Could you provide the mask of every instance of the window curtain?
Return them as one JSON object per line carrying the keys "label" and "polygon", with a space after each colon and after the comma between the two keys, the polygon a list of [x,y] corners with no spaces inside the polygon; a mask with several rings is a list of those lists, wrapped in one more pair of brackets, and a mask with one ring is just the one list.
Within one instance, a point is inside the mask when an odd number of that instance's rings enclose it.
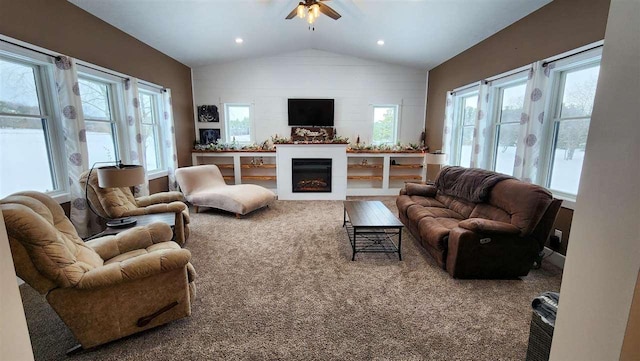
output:
{"label": "window curtain", "polygon": [[80,183],[81,174],[89,168],[88,161],[88,150],[86,140],[86,132],[78,82],[77,67],[74,59],[66,56],[57,56],[55,60],[54,76],[58,101],[61,112],[62,128],[64,136],[66,163],[68,174],[70,201],[70,219],[81,237],[86,237],[90,235],[97,222],[92,222],[92,218],[90,213],[85,195],[84,189]]}
{"label": "window curtain", "polygon": [[491,126],[490,105],[490,100],[491,86],[483,80],[479,86],[478,95],[477,112],[473,131],[472,150],[470,166],[473,168],[478,168],[489,169],[489,153],[492,148],[490,144]]}
{"label": "window curtain", "polygon": [[539,160],[541,148],[541,144],[540,140],[544,129],[545,116],[544,111],[546,94],[544,93],[553,64],[550,64],[546,67],[542,67],[543,61],[534,62],[529,72],[525,95],[525,101],[520,120],[520,128],[518,137],[516,153],[514,165],[514,176],[526,182],[532,183],[538,180]]}
{"label": "window curtain", "polygon": [[165,148],[162,154],[164,158],[164,162],[167,168],[168,174],[168,180],[169,190],[174,191],[178,189],[178,186],[175,177],[175,170],[178,166],[177,160],[177,156],[174,121],[172,112],[171,93],[171,89],[164,89],[162,93],[162,107],[164,110],[160,123],[162,137],[163,139],[162,143]]}
{"label": "window curtain", "polygon": [[445,111],[443,132],[442,151],[447,156],[446,164],[451,164],[452,152],[452,138],[454,121],[453,120],[454,103],[453,98],[453,92],[450,91],[446,93],[446,104]]}
{"label": "window curtain", "polygon": [[127,161],[125,163],[142,165],[145,169],[145,183],[134,187],[134,195],[136,197],[149,195],[148,180],[146,173],[145,150],[145,144],[143,144],[142,129],[141,123],[142,119],[140,108],[138,82],[137,78],[130,78],[125,80],[125,112],[127,123],[127,130],[129,150],[128,154],[120,155]]}

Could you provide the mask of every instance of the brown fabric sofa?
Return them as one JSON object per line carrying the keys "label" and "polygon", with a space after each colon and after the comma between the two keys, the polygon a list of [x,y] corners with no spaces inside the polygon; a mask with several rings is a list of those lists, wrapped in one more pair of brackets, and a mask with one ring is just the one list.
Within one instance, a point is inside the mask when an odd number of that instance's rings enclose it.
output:
{"label": "brown fabric sofa", "polygon": [[396,201],[400,219],[438,264],[456,278],[513,278],[527,275],[550,233],[561,204],[560,200],[554,199],[549,191],[539,186],[486,170],[457,167],[446,167],[439,174],[435,185],[406,184]]}
{"label": "brown fabric sofa", "polygon": [[47,195],[36,192],[21,192],[0,200],[0,205],[6,225],[12,255],[17,275],[46,298],[49,303],[84,348],[89,348],[181,318],[191,315],[191,303],[195,295],[195,271],[190,263],[191,253],[171,240],[172,232],[169,226],[163,223],[155,223],[145,227],[134,227],[115,236],[105,236],[85,243],[78,235],[60,205]]}
{"label": "brown fabric sofa", "polygon": [[[175,241],[182,246],[188,238],[190,233],[189,224],[190,220],[188,207],[184,202],[184,196],[179,192],[162,192],[146,196],[135,198],[128,187],[114,188],[103,188],[99,187],[98,182],[97,172],[91,172],[90,186],[87,190],[87,196],[89,201],[98,214],[105,219],[115,219],[124,217],[160,213],[176,213],[174,230],[175,234]],[[90,171],[85,171],[81,176],[80,182],[85,188],[87,177]]]}

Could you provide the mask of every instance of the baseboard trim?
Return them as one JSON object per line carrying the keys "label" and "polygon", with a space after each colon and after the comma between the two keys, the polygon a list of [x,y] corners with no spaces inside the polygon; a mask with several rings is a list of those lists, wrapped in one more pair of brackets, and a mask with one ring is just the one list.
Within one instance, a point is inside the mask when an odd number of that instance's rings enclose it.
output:
{"label": "baseboard trim", "polygon": [[562,269],[564,268],[564,265],[566,257],[563,255],[544,246],[544,250],[545,256],[544,260],[549,262],[554,265]]}

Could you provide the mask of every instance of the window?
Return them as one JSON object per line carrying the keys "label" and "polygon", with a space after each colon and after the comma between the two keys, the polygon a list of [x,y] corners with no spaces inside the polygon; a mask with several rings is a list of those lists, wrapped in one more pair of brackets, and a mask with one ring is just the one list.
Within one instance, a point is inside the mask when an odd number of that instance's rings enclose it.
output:
{"label": "window", "polygon": [[493,169],[497,172],[503,173],[509,175],[513,175],[513,171],[515,160],[517,142],[520,129],[520,120],[524,105],[524,100],[526,89],[526,80],[521,80],[516,83],[507,84],[496,89],[496,95],[495,99],[496,103],[494,138],[495,139],[493,157]]}
{"label": "window", "polygon": [[141,90],[140,92],[141,124],[142,143],[145,149],[145,155],[146,169],[148,173],[164,170],[160,145],[160,125],[159,112],[160,103],[159,94]]}
{"label": "window", "polygon": [[599,60],[589,63],[558,71],[554,77],[554,96],[551,101],[552,127],[552,137],[546,186],[556,192],[575,196],[577,192],[585,153],[585,149],[600,66]]}
{"label": "window", "polygon": [[454,118],[455,128],[454,140],[455,144],[454,151],[455,164],[465,167],[470,167],[471,161],[473,137],[473,131],[477,114],[478,94],[475,92],[457,96],[454,101]]}
{"label": "window", "polygon": [[373,106],[373,129],[372,144],[376,145],[387,144],[395,144],[397,140],[398,116],[398,105],[377,106]]}
{"label": "window", "polygon": [[249,143],[253,142],[253,124],[251,116],[251,108],[250,104],[225,104],[225,114],[226,142]]}
{"label": "window", "polygon": [[56,172],[56,169],[64,169],[64,164],[57,168],[60,150],[58,146],[54,112],[48,98],[51,73],[47,65],[24,61],[7,57],[0,57],[0,198],[18,191],[29,189],[44,192],[50,192],[67,189],[61,179],[61,172]]}
{"label": "window", "polygon": [[86,77],[79,77],[79,88],[84,116],[86,132],[86,137],[90,167],[97,162],[117,161],[118,157],[116,122],[114,114],[114,93],[112,87],[109,83]]}

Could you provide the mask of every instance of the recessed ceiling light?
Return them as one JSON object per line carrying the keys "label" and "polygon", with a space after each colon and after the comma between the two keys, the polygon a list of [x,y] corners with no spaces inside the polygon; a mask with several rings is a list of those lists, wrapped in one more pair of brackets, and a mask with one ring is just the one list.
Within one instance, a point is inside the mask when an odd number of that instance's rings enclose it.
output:
{"label": "recessed ceiling light", "polygon": [[235,41],[237,44],[241,44],[243,43],[243,39],[238,37],[238,38],[235,39]]}
{"label": "recessed ceiling light", "polygon": [[382,40],[378,40],[377,42],[377,45],[382,46],[385,44],[384,40],[380,39]]}

